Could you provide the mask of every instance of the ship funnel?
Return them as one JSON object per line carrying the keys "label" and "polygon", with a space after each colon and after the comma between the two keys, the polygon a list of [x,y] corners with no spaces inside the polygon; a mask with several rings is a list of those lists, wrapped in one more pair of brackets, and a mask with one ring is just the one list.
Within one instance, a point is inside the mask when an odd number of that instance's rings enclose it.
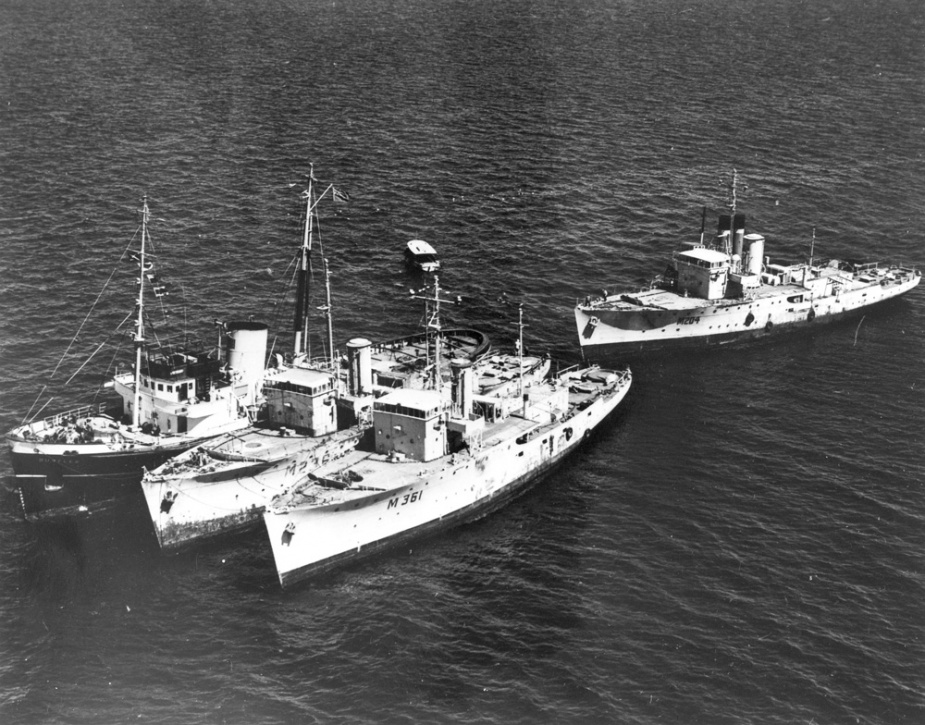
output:
{"label": "ship funnel", "polygon": [[743,243],[745,232],[745,216],[741,214],[736,214],[734,221],[733,246],[734,253],[738,254],[741,256],[743,252]]}
{"label": "ship funnel", "polygon": [[720,234],[723,232],[732,230],[734,234],[740,231],[744,232],[746,218],[744,214],[738,213],[733,217],[729,214],[721,214],[718,218],[717,233]]}
{"label": "ship funnel", "polygon": [[452,374],[452,401],[454,414],[460,418],[468,419],[472,412],[472,403],[473,391],[472,377],[473,373],[470,361],[463,359],[452,359],[450,363]]}
{"label": "ship funnel", "polygon": [[372,393],[371,342],[364,338],[354,338],[347,342],[346,346],[348,355],[349,371],[349,393],[355,396],[364,395]]}
{"label": "ship funnel", "polygon": [[762,235],[756,234],[749,234],[744,236],[744,244],[747,254],[746,269],[749,274],[757,275],[761,275],[764,253],[765,240]]}
{"label": "ship funnel", "polygon": [[[717,233],[718,239],[727,250],[730,249],[732,254],[743,255],[743,240],[745,233],[745,214],[735,214],[734,216],[727,214],[719,215]],[[722,237],[726,237],[725,241]]]}
{"label": "ship funnel", "polygon": [[264,362],[266,354],[268,334],[268,328],[266,324],[247,321],[234,321],[227,324],[225,341],[226,351],[226,364],[241,376],[242,381],[252,384],[260,380],[264,373]]}

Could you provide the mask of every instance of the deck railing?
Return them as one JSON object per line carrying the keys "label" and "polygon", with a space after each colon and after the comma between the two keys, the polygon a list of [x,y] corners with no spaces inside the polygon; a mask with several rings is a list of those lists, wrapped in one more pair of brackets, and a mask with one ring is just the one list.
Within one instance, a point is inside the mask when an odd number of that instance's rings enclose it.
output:
{"label": "deck railing", "polygon": [[73,420],[78,420],[100,414],[104,414],[107,409],[107,403],[103,402],[97,404],[85,405],[44,418],[42,422],[46,428],[50,428],[62,425]]}

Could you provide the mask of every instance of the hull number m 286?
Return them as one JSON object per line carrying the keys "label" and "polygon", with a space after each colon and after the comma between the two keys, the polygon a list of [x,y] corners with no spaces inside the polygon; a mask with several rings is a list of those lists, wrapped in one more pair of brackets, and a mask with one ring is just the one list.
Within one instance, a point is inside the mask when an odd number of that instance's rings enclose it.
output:
{"label": "hull number m 286", "polygon": [[700,322],[701,317],[697,316],[691,316],[687,317],[679,318],[678,324],[687,325],[696,324]]}
{"label": "hull number m 286", "polygon": [[403,495],[405,496],[390,499],[388,503],[387,509],[395,508],[417,502],[423,497],[423,491],[419,491]]}

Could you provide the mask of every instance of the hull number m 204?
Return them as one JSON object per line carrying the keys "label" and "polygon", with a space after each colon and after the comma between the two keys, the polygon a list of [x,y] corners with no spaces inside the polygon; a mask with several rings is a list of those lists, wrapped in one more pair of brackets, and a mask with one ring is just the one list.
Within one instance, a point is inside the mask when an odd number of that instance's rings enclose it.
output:
{"label": "hull number m 204", "polygon": [[423,495],[423,491],[419,491],[404,495],[403,497],[397,497],[389,500],[387,508],[388,509],[396,508],[400,506],[403,506],[420,501]]}
{"label": "hull number m 204", "polygon": [[701,318],[698,316],[691,316],[687,317],[679,318],[678,324],[687,325],[695,324],[699,323]]}

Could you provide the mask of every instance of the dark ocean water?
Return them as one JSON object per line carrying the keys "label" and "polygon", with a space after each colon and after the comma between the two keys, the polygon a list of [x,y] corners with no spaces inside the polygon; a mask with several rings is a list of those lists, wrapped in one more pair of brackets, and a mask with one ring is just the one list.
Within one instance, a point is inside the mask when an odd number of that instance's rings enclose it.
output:
{"label": "dark ocean water", "polygon": [[[118,273],[59,374],[48,378],[135,230],[141,195],[148,194],[159,269],[174,284],[169,307],[174,325],[213,336],[212,318],[253,317],[277,323],[289,308],[279,297],[299,235],[298,175],[308,171],[350,193],[351,202],[322,209],[322,235],[333,275],[336,339],[400,335],[415,330],[421,316],[399,254],[408,238],[434,243],[445,261],[444,287],[464,299],[447,317],[509,341],[519,302],[525,302],[529,344],[573,363],[579,353],[570,307],[589,291],[637,286],[659,271],[680,237],[699,233],[699,206],[723,207],[733,167],[740,174],[739,203],[775,258],[803,257],[815,227],[817,255],[925,264],[925,6],[913,1],[683,0],[618,1],[215,0],[0,0],[0,428],[18,424],[47,383],[54,410],[91,398],[112,354],[100,355],[65,388],[64,380],[131,309],[132,281]],[[4,723],[925,723],[925,288],[905,298],[852,321],[752,347],[636,362],[634,389],[619,415],[548,481],[490,518],[282,593],[261,533],[178,557],[160,557],[153,533],[128,514],[45,530],[23,524],[9,500],[0,518],[0,720]]]}

